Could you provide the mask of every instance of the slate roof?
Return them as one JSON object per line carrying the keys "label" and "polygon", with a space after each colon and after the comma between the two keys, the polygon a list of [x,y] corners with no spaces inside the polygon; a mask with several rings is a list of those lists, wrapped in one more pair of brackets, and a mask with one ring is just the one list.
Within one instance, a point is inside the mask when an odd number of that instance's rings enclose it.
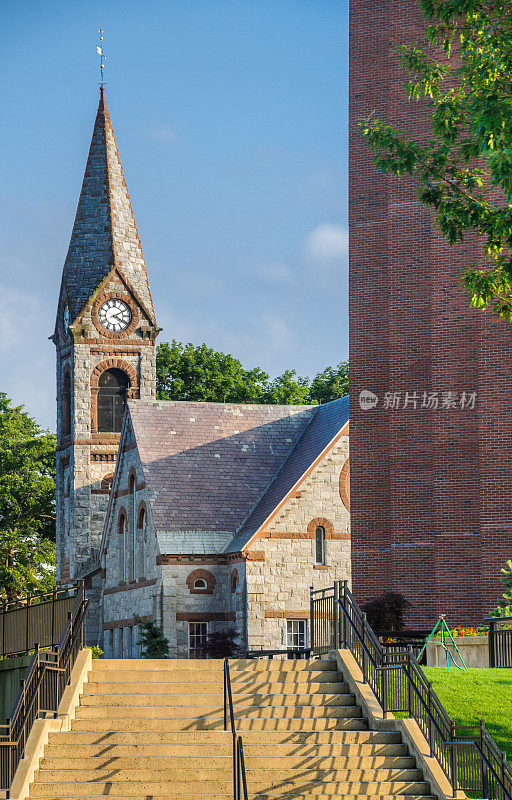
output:
{"label": "slate roof", "polygon": [[215,553],[236,551],[247,542],[257,526],[264,520],[348,420],[348,398],[321,406],[242,405],[213,403],[130,400],[128,410],[147,485],[161,553]]}
{"label": "slate roof", "polygon": [[120,268],[136,293],[154,322],[154,313],[144,259],[131,204],[128,194],[103,87],[102,87],[81,191],[69,247],[63,271],[63,285],[69,302],[71,321],[74,321],[90,297],[114,265]]}
{"label": "slate roof", "polygon": [[349,398],[345,397],[316,407],[316,412],[310,423],[300,437],[272,481],[224,552],[239,552],[248,542],[254,533],[258,530],[268,517],[349,420]]}

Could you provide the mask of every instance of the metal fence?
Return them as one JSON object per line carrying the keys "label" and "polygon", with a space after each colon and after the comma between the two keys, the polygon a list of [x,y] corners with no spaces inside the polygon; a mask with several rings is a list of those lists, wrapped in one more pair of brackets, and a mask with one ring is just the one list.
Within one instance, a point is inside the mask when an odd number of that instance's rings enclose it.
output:
{"label": "metal fence", "polygon": [[[83,628],[87,605],[84,593],[83,582],[73,589],[68,599],[72,599],[72,605],[60,630],[59,641],[55,647],[42,651],[38,642],[33,641],[27,649],[34,649],[34,654],[23,681],[20,693],[15,703],[10,717],[5,725],[0,725],[0,790],[7,790],[7,797],[15,773],[19,763],[24,756],[26,743],[34,721],[45,713],[56,713],[77,656],[83,645]],[[31,605],[27,602],[28,608],[38,608]],[[57,618],[61,610],[55,612]]]}
{"label": "metal fence", "polygon": [[512,769],[482,722],[480,726],[460,727],[449,717],[410,648],[388,647],[381,644],[349,590],[346,582],[337,581],[332,588],[311,592],[310,604],[311,626],[311,650],[319,655],[338,648],[346,648],[350,650],[361,670],[364,682],[369,684],[384,712],[402,712],[415,719],[429,744],[431,756],[436,758],[452,785],[454,795],[458,788],[478,793],[490,800],[512,800]]}
{"label": "metal fence", "polygon": [[485,620],[489,625],[489,666],[493,668],[498,667],[512,667],[512,617],[498,617]]}
{"label": "metal fence", "polygon": [[41,648],[55,647],[58,643],[67,622],[68,614],[73,608],[79,587],[75,586],[68,589],[55,589],[51,592],[34,595],[29,595],[21,600],[0,605],[0,653],[2,657],[26,653],[34,649],[34,643],[38,642]]}

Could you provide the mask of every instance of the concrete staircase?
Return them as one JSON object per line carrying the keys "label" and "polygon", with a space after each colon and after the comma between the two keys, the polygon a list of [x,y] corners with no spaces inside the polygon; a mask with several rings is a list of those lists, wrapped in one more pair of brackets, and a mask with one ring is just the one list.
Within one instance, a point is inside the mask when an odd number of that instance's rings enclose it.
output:
{"label": "concrete staircase", "polygon": [[[223,731],[223,661],[96,660],[88,677],[71,732],[52,734],[30,790],[30,797],[64,800],[109,796],[109,800],[136,798],[143,800],[226,800],[232,796],[232,733]],[[349,800],[386,800],[403,795],[408,800],[429,800],[429,787],[396,732],[371,732],[333,661],[251,661],[239,660],[230,662],[233,698],[238,731],[243,735],[249,800],[308,800],[322,800],[342,796]]]}

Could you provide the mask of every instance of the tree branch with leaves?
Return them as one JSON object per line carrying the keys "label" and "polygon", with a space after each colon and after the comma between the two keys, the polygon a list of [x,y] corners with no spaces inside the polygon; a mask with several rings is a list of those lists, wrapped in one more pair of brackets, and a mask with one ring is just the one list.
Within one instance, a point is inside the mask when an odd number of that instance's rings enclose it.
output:
{"label": "tree branch with leaves", "polygon": [[376,151],[375,164],[382,173],[397,176],[410,175],[419,181],[419,200],[434,210],[436,222],[441,232],[451,245],[461,242],[468,233],[477,232],[483,244],[481,258],[463,270],[462,280],[471,293],[471,306],[491,310],[501,317],[512,321],[512,7],[509,2],[494,2],[490,0],[419,0],[426,22],[424,42],[404,45],[399,50],[400,63],[411,77],[404,87],[410,100],[426,102],[431,112],[431,128],[426,142],[410,137],[372,114],[360,122],[360,128],[369,146]]}

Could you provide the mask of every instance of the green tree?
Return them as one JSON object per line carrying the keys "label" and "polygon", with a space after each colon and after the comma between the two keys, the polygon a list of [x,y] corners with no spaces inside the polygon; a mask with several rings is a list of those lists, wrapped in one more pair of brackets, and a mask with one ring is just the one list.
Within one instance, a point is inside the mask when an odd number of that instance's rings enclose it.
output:
{"label": "green tree", "polygon": [[300,405],[308,403],[309,385],[309,381],[305,378],[296,375],[295,370],[286,370],[283,374],[270,383],[266,389],[262,402],[267,404],[296,405]]}
{"label": "green tree", "polygon": [[13,407],[10,400],[4,393],[0,393],[0,599],[13,600],[30,592],[49,589],[54,582],[55,544],[55,436],[41,429],[33,419],[20,407]]}
{"label": "green tree", "polygon": [[165,343],[160,344],[157,349],[157,395],[159,399],[216,402],[247,403],[262,403],[269,378],[261,369],[245,370],[241,362],[232,356],[215,351],[204,344],[197,346],[190,344],[183,344],[173,340],[171,344]]}
{"label": "green tree", "polygon": [[149,659],[160,659],[167,658],[169,651],[169,643],[166,637],[164,636],[162,627],[158,626],[154,621],[150,620],[143,621],[140,616],[134,614],[133,618],[139,629],[140,638],[137,643],[141,645],[142,649],[142,657]]}
{"label": "green tree", "polygon": [[336,368],[328,367],[322,372],[316,375],[311,384],[308,397],[309,401],[315,403],[324,403],[342,397],[347,396],[349,392],[349,367],[348,362],[340,362]]}
{"label": "green tree", "polygon": [[505,588],[502,598],[498,599],[497,607],[492,612],[491,617],[512,616],[512,560],[508,560],[505,567],[501,569],[501,580]]}
{"label": "green tree", "polygon": [[407,43],[399,49],[401,62],[412,78],[405,87],[410,100],[427,102],[431,112],[431,130],[426,139],[414,139],[372,115],[359,123],[368,145],[376,150],[375,165],[384,173],[399,176],[406,174],[418,179],[420,201],[435,210],[437,225],[450,244],[461,242],[467,232],[476,231],[483,242],[482,256],[473,264],[465,268],[463,279],[471,294],[471,305],[483,309],[491,309],[501,317],[512,320],[512,4],[507,0],[419,0],[427,23],[424,43]]}
{"label": "green tree", "polygon": [[327,402],[348,394],[348,363],[341,362],[336,368],[329,367],[317,375],[310,384],[309,379],[297,376],[295,370],[287,370],[280,376],[271,381],[267,373],[259,368],[246,370],[240,361],[231,355],[215,351],[204,344],[197,346],[190,343],[184,344],[174,340],[170,343],[160,343],[157,348],[157,398],[163,400],[181,400],[215,402],[272,404],[302,404]]}

